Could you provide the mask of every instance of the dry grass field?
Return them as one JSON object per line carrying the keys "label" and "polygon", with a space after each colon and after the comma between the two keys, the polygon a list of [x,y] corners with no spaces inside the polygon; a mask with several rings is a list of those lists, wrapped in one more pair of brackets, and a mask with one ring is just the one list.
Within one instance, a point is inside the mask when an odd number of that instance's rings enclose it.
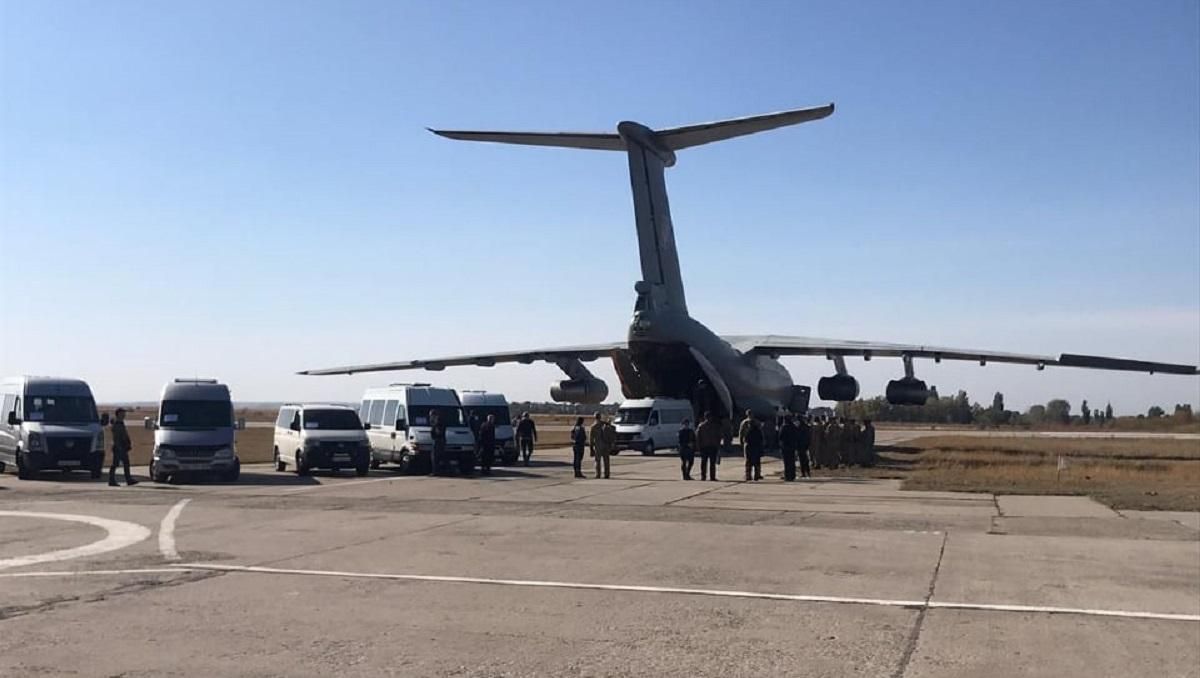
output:
{"label": "dry grass field", "polygon": [[[1181,510],[1200,511],[1200,440],[1140,439],[1122,440],[1041,438],[1023,439],[982,438],[961,436],[940,436],[917,439],[900,445],[880,448],[880,464],[872,469],[853,469],[851,473],[879,477],[903,478],[905,489],[980,492],[1003,494],[1069,494],[1090,496],[1116,509]],[[1057,464],[1060,456],[1066,459],[1066,468],[1060,472]]]}

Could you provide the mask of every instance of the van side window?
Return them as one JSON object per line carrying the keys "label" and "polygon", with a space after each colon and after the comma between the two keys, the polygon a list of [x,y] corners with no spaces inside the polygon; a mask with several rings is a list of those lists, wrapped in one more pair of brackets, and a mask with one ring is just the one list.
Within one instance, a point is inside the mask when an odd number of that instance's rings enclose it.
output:
{"label": "van side window", "polygon": [[14,411],[15,395],[9,394],[4,396],[2,406],[0,406],[0,426],[6,426],[7,424],[8,415]]}
{"label": "van side window", "polygon": [[383,421],[383,413],[385,402],[382,400],[375,400],[371,403],[369,423],[374,427],[382,426]]}
{"label": "van side window", "polygon": [[292,419],[289,423],[289,427],[293,427],[297,429],[301,429],[301,412],[298,410],[294,410]]}
{"label": "van side window", "polygon": [[360,421],[364,422],[364,423],[369,421],[369,414],[371,401],[365,399],[361,401],[359,412]]}
{"label": "van side window", "polygon": [[398,400],[387,400],[383,415],[382,424],[383,425],[389,428],[393,426],[396,420],[396,414],[399,402]]}
{"label": "van side window", "polygon": [[280,412],[277,418],[276,425],[277,428],[287,428],[291,422],[292,412],[289,408],[281,408]]}

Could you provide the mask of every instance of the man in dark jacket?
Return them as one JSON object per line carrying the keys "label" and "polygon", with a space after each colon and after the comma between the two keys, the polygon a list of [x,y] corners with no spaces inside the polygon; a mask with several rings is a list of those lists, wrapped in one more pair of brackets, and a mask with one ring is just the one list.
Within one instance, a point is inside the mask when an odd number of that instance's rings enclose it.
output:
{"label": "man in dark jacket", "polygon": [[690,473],[693,467],[695,456],[695,451],[696,435],[690,425],[690,420],[684,419],[678,433],[678,449],[681,462],[681,466],[682,476],[684,480],[692,480]]}
{"label": "man in dark jacket", "polygon": [[496,440],[495,421],[495,416],[489,414],[486,419],[479,427],[477,441],[481,471],[485,475],[490,475],[492,466],[494,459],[494,452]]}
{"label": "man in dark jacket", "polygon": [[587,430],[584,426],[583,417],[577,417],[575,424],[571,431],[571,435],[573,458],[574,478],[585,478],[582,469],[582,463],[585,451],[588,444],[588,437]]}
{"label": "man in dark jacket", "polygon": [[516,436],[518,444],[518,448],[523,459],[525,466],[529,466],[532,453],[537,436],[536,426],[528,412],[524,412],[521,417],[516,426]]}
{"label": "man in dark jacket", "polygon": [[796,425],[793,418],[788,415],[779,431],[779,440],[784,468],[784,481],[791,482],[796,479],[796,470],[797,452],[800,442],[800,430]]}
{"label": "man in dark jacket", "polygon": [[799,441],[796,450],[797,457],[800,464],[801,477],[806,478],[811,478],[811,470],[809,458],[809,450],[813,436],[812,434],[813,430],[805,419],[801,418],[797,425],[799,432]]}
{"label": "man in dark jacket", "polygon": [[717,467],[719,463],[721,452],[721,440],[722,432],[719,424],[710,410],[704,413],[704,419],[699,425],[696,432],[696,442],[701,458],[701,472],[702,480],[708,480],[717,481]]}
{"label": "man in dark jacket", "polygon": [[742,441],[745,464],[745,480],[762,481],[761,466],[761,459],[764,451],[765,439],[762,425],[752,413],[748,413],[746,420],[743,424],[740,437]]}
{"label": "man in dark jacket", "polygon": [[109,485],[114,487],[118,486],[115,475],[118,463],[122,463],[127,487],[139,483],[131,476],[129,454],[132,448],[131,440],[124,422],[126,412],[125,408],[118,408],[115,412],[113,421],[111,425],[113,459],[110,467],[109,478]]}

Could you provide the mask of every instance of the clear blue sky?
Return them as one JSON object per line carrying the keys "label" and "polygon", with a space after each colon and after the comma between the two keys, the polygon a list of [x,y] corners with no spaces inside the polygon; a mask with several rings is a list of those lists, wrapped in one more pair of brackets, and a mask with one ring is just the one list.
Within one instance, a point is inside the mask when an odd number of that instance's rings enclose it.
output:
{"label": "clear blue sky", "polygon": [[[836,101],[837,113],[823,121],[683,152],[668,180],[691,311],[718,332],[793,334],[927,343],[1043,353],[1084,352],[1196,363],[1200,358],[1200,13],[1197,2],[609,2],[290,2],[96,3],[4,0],[0,26],[0,372],[85,376],[103,401],[152,399],[168,377],[195,374],[221,377],[241,400],[356,399],[364,386],[416,376],[541,400],[559,372],[550,365],[317,379],[291,375],[307,367],[621,339],[629,320],[638,268],[625,161],[617,154],[456,143],[432,136],[424,127],[611,130],[623,118],[663,127]],[[1059,396],[1139,412],[1152,403],[1200,402],[1200,379],[943,364],[920,372],[946,394],[962,387],[986,403],[997,388],[1017,407]],[[901,370],[896,362],[875,361],[856,370],[870,395]],[[830,371],[824,360],[786,360],[801,384]]]}

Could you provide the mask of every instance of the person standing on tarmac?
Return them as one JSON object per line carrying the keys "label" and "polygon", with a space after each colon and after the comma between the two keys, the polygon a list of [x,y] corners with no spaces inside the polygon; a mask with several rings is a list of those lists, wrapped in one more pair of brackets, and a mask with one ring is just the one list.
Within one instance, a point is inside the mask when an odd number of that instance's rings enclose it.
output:
{"label": "person standing on tarmac", "polygon": [[613,427],[604,420],[601,412],[595,412],[595,421],[590,430],[591,455],[595,458],[596,478],[600,478],[603,470],[603,478],[608,479],[610,475],[610,457],[615,441],[615,427]]}
{"label": "person standing on tarmac", "polygon": [[441,466],[445,463],[446,433],[446,427],[442,424],[440,416],[435,409],[429,411],[430,432],[432,443],[430,462],[430,475],[437,475],[442,471]]}
{"label": "person standing on tarmac", "polygon": [[876,461],[875,442],[875,429],[871,420],[867,419],[864,423],[864,427],[862,433],[862,456],[861,463],[865,466],[874,466]]}
{"label": "person standing on tarmac", "polygon": [[812,465],[816,468],[821,468],[824,464],[824,420],[818,416],[812,420]]}
{"label": "person standing on tarmac", "polygon": [[137,485],[138,481],[131,476],[129,455],[132,448],[131,440],[124,421],[126,412],[125,408],[116,408],[114,415],[114,419],[110,426],[113,440],[112,447],[113,457],[109,472],[109,485],[114,487],[118,486],[115,475],[118,463],[123,465],[124,474],[127,486]]}
{"label": "person standing on tarmac", "polygon": [[752,411],[747,410],[746,417],[739,430],[739,440],[743,448],[743,454],[745,462],[745,480],[762,481],[761,466],[761,460],[765,444],[765,438],[762,426],[755,417]]}
{"label": "person standing on tarmac", "polygon": [[522,457],[525,466],[530,466],[530,459],[534,449],[534,444],[537,439],[536,425],[530,416],[529,412],[524,412],[521,417],[516,427],[516,435],[518,443],[518,448]]}
{"label": "person standing on tarmac", "polygon": [[796,452],[800,464],[801,478],[811,478],[811,471],[809,457],[809,449],[813,436],[813,430],[809,425],[806,419],[799,419],[797,427],[799,431],[799,441]]}
{"label": "person standing on tarmac", "polygon": [[792,416],[788,415],[784,418],[784,422],[779,431],[779,441],[784,469],[784,482],[795,482],[796,474],[797,451],[800,441],[800,430],[796,425]]}
{"label": "person standing on tarmac", "polygon": [[494,453],[496,440],[495,419],[494,415],[489,414],[484,422],[480,425],[476,440],[481,470],[482,475],[491,475],[491,467],[494,461]]}
{"label": "person standing on tarmac", "polygon": [[695,458],[695,450],[696,434],[691,428],[689,419],[684,419],[678,433],[678,449],[681,462],[681,468],[683,480],[692,480],[691,475],[691,471],[693,467]]}
{"label": "person standing on tarmac", "polygon": [[721,433],[720,426],[711,411],[705,411],[704,419],[699,425],[696,432],[696,440],[701,459],[701,471],[702,481],[707,480],[717,481],[717,468],[721,454]]}
{"label": "person standing on tarmac", "polygon": [[575,424],[571,432],[574,474],[574,478],[584,478],[585,476],[582,471],[582,462],[585,450],[587,446],[588,436],[584,423],[583,417],[577,417]]}

